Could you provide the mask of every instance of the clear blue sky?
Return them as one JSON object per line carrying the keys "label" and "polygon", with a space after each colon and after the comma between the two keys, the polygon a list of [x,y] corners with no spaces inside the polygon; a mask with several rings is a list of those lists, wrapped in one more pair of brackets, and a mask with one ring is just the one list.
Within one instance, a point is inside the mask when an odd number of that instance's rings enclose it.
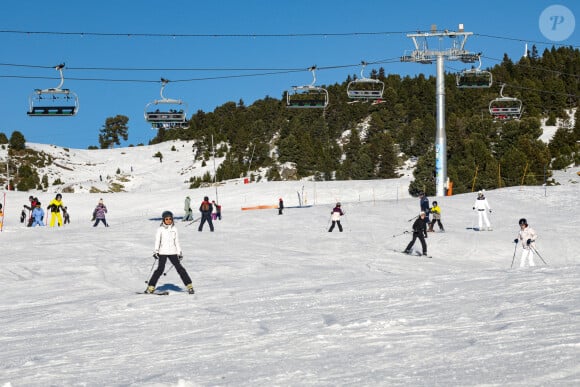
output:
{"label": "clear blue sky", "polygon": [[[343,82],[349,74],[359,74],[361,60],[384,63],[369,66],[366,71],[383,66],[386,72],[413,76],[419,73],[434,74],[436,66],[397,62],[398,58],[414,46],[405,33],[428,30],[433,23],[440,29],[456,30],[460,22],[474,35],[468,39],[466,48],[474,52],[483,52],[483,67],[496,65],[506,52],[514,61],[523,55],[525,43],[536,44],[540,52],[553,45],[580,46],[580,0],[491,1],[479,2],[449,1],[394,1],[366,0],[220,1],[210,2],[177,0],[165,2],[145,0],[56,1],[4,1],[0,15],[0,81],[2,92],[0,108],[0,131],[10,136],[14,129],[22,132],[28,141],[77,148],[98,145],[98,133],[108,117],[122,114],[129,117],[129,140],[122,145],[146,143],[156,134],[143,119],[144,105],[159,97],[161,76],[172,81],[166,88],[164,96],[184,100],[188,105],[188,117],[200,109],[207,112],[226,102],[243,100],[247,105],[268,95],[279,99],[290,86],[311,84],[312,78],[309,72],[284,71],[318,65],[317,84],[325,85]],[[28,99],[33,90],[58,86],[58,72],[51,67],[66,62],[64,87],[74,91],[81,99],[78,116],[67,118],[27,117]],[[569,14],[560,24],[554,19],[555,31],[570,30],[566,39],[556,41],[561,36],[542,33],[540,21],[544,10],[553,5],[566,6],[575,18],[575,28],[571,27]],[[446,62],[446,71],[456,71],[467,67],[458,62]],[[261,74],[253,77],[236,77],[248,74]]]}

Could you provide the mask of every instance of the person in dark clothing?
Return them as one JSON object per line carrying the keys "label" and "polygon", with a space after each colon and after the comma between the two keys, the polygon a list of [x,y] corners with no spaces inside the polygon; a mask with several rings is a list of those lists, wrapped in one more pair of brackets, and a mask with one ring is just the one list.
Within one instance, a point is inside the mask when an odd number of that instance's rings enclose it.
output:
{"label": "person in dark clothing", "polygon": [[430,213],[430,209],[429,200],[425,193],[421,191],[419,195],[420,199],[420,211],[425,212],[425,221],[426,225],[430,223],[430,219],[429,217]]}
{"label": "person in dark clothing", "polygon": [[281,198],[279,198],[279,202],[278,211],[279,209],[278,215],[282,215],[283,214],[284,204],[283,199]]}
{"label": "person in dark clothing", "polygon": [[409,243],[404,251],[404,253],[410,254],[412,250],[411,250],[417,238],[420,240],[422,247],[422,254],[427,256],[427,246],[425,240],[426,235],[427,237],[426,221],[425,223],[426,214],[422,211],[419,216],[415,221],[412,226],[413,230],[413,237],[410,243]]}
{"label": "person in dark clothing", "polygon": [[337,225],[340,232],[344,232],[342,226],[340,222],[340,217],[344,215],[344,213],[341,208],[341,204],[339,201],[331,212],[331,216],[332,224],[328,231],[328,232],[332,232],[335,226],[336,225]]}
{"label": "person in dark clothing", "polygon": [[201,219],[198,231],[202,231],[204,223],[207,221],[208,224],[210,228],[210,231],[213,232],[214,228],[212,220],[213,205],[210,203],[209,199],[206,195],[199,208],[199,210],[201,213]]}
{"label": "person in dark clothing", "polygon": [[212,203],[215,207],[216,212],[215,213],[215,217],[217,220],[221,220],[221,205],[217,204],[216,202],[212,200]]}
{"label": "person in dark clothing", "polygon": [[68,211],[68,208],[65,206],[63,209],[63,223],[66,224],[70,224],[70,215]]}
{"label": "person in dark clothing", "polygon": [[[31,227],[33,222],[32,212],[36,207],[38,202],[39,202],[38,198],[37,198],[33,196],[29,196],[30,206],[25,205],[23,206],[24,208],[29,210],[27,227]],[[24,222],[21,216],[21,223],[25,223]]]}

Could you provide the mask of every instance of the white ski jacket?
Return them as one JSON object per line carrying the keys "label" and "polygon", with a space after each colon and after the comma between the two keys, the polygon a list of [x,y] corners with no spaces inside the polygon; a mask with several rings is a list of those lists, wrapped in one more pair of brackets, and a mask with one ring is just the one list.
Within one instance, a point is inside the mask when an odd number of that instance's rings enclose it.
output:
{"label": "white ski jacket", "polygon": [[473,208],[479,211],[485,211],[486,209],[491,210],[490,206],[485,198],[481,199],[477,198],[475,201]]}
{"label": "white ski jacket", "polygon": [[158,229],[156,233],[155,244],[154,252],[163,255],[181,255],[182,252],[176,227],[173,225],[165,226],[167,225],[161,225]]}
{"label": "white ski jacket", "polygon": [[[528,226],[528,227],[523,228],[525,229],[519,231],[518,236],[521,242],[523,249],[530,249],[530,246],[532,247],[535,248],[535,243],[534,243],[537,238],[537,234],[536,234],[535,230]],[[527,245],[527,241],[529,238],[532,242],[531,245],[529,246]]]}

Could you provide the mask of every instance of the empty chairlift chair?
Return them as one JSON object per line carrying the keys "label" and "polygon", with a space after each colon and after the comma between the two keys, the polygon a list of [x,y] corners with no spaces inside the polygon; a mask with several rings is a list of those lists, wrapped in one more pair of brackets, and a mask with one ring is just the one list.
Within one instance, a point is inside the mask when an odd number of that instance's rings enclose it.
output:
{"label": "empty chairlift chair", "polygon": [[310,85],[300,86],[292,86],[292,90],[286,91],[286,106],[289,108],[314,108],[323,109],[327,107],[329,103],[329,95],[326,89],[315,85],[316,81],[315,71],[316,69],[316,65],[308,69],[313,74],[313,81]]}
{"label": "empty chairlift chair", "polygon": [[77,114],[79,107],[79,103],[78,96],[73,92],[68,89],[61,89],[64,82],[63,70],[65,66],[64,63],[54,67],[60,74],[60,82],[58,86],[54,88],[44,89],[36,89],[29,98],[29,109],[27,113],[30,117],[60,117],[73,116]]}
{"label": "empty chairlift chair", "polygon": [[382,99],[384,90],[384,83],[378,79],[370,78],[366,78],[364,75],[364,70],[367,64],[366,62],[362,61],[361,78],[351,81],[347,86],[347,96],[355,102],[360,101],[364,102],[369,101],[374,101]]}

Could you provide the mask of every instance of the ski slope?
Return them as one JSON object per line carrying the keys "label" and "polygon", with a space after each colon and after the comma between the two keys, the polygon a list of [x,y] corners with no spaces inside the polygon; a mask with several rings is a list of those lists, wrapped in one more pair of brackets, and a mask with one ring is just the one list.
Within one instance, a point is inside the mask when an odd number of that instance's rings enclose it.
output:
{"label": "ski slope", "polygon": [[[580,274],[577,240],[580,223],[577,201],[580,179],[574,168],[554,174],[559,185],[551,187],[512,187],[487,192],[494,232],[473,232],[477,214],[472,210],[475,193],[438,198],[446,233],[430,233],[427,242],[432,259],[407,256],[392,250],[403,250],[409,240],[410,219],[419,213],[419,200],[406,194],[410,177],[381,181],[228,183],[217,188],[188,189],[189,172],[202,169],[188,160],[188,143],[178,143],[177,151],[169,151],[170,144],[102,151],[67,150],[38,144],[30,145],[64,155],[55,163],[71,168],[46,172],[77,188],[74,194],[63,193],[63,201],[71,213],[71,224],[61,228],[25,228],[18,222],[19,213],[30,192],[8,192],[2,246],[0,317],[0,386],[334,386],[338,385],[361,386],[575,386],[580,385]],[[215,233],[197,231],[197,224],[177,223],[184,252],[184,264],[193,280],[196,295],[173,291],[184,288],[173,268],[157,284],[171,291],[168,297],[141,295],[154,263],[152,252],[155,232],[163,209],[181,217],[185,195],[190,195],[195,214],[203,196],[217,197],[222,205],[223,220],[215,222]],[[523,216],[538,233],[537,249],[548,265],[536,257],[536,268],[519,268],[519,248],[511,268],[519,220]],[[311,207],[286,209],[281,217],[275,210],[240,211],[243,206],[274,204],[282,196],[287,206],[298,205],[297,191]],[[105,187],[108,175],[113,177],[118,167],[125,175],[125,193],[90,193],[89,187]],[[91,226],[90,214],[101,196],[107,206],[109,228]],[[327,233],[331,209],[337,200],[342,202],[344,232]],[[45,207],[55,193],[35,192]],[[151,156],[160,150],[164,154],[163,163]]]}

